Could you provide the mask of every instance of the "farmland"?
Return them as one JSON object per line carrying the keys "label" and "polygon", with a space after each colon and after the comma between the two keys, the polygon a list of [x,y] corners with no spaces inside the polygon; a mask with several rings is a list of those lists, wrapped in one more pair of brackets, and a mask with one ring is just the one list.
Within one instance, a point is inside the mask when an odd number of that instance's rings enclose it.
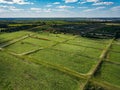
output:
{"label": "farmland", "polygon": [[[81,35],[82,29],[90,28],[89,27],[90,21],[87,26],[84,22],[82,25],[78,22],[73,22],[76,23],[73,27],[78,27],[77,29],[81,27],[79,34],[75,34],[78,33],[78,29],[76,32],[70,29],[69,25],[73,24],[73,23],[62,21],[54,21],[55,25],[52,24],[52,20],[44,23],[42,22],[36,25],[28,24],[26,21],[25,25],[32,25],[32,27],[16,31],[16,30],[11,32],[11,29],[4,30],[0,33],[0,90],[120,90],[120,55],[120,39],[114,35],[109,32],[109,33],[103,35],[97,35],[100,29],[105,26],[101,24],[97,29],[94,28],[89,34],[88,31],[84,31],[84,35]],[[11,27],[24,26],[24,23],[21,24],[17,23],[18,24],[13,24],[7,25],[11,28]],[[95,38],[88,38],[90,34],[94,32]],[[63,31],[66,27],[71,30],[69,34],[67,30]],[[94,27],[96,25],[92,24],[94,25],[90,27]],[[57,28],[61,28],[61,30]],[[9,30],[6,32],[4,31]],[[35,23],[37,22],[32,22]]]}

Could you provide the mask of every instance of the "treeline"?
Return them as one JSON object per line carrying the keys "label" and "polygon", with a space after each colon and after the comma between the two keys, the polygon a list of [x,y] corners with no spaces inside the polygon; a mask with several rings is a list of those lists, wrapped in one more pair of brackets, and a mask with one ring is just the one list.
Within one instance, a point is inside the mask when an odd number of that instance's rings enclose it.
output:
{"label": "treeline", "polygon": [[116,38],[120,38],[120,26],[114,26],[110,25],[112,26],[106,26],[102,28],[98,29],[95,30],[88,33],[86,33],[83,35],[82,36],[93,38],[111,38],[115,37]]}
{"label": "treeline", "polygon": [[29,29],[37,26],[39,25],[22,25],[24,26],[11,27],[10,27],[0,30],[0,32],[14,32],[22,30]]}
{"label": "treeline", "polygon": [[75,35],[78,34],[76,35],[80,35],[84,37],[93,38],[114,38],[112,37],[120,38],[120,26],[118,25],[119,26],[111,25],[107,25],[103,23],[100,23],[96,22],[98,23],[92,22],[88,22],[90,23],[75,24],[58,25],[54,25],[51,27],[55,28],[51,31],[49,32],[58,33],[65,33],[63,34],[68,33]]}
{"label": "treeline", "polygon": [[8,25],[6,24],[0,24],[0,28],[8,28]]}
{"label": "treeline", "polygon": [[[75,35],[80,35],[84,37],[93,38],[111,38],[113,37],[120,38],[120,28],[119,21],[110,22],[112,21],[107,22],[101,21],[102,22],[92,21],[70,21],[72,22],[66,21],[25,21],[27,22],[23,21],[15,21],[13,22],[0,22],[0,28],[1,28],[0,32],[13,32],[23,30],[27,30],[35,32],[42,32],[42,31],[54,33],[65,33],[63,34],[69,33]],[[9,24],[22,24],[24,25],[20,26],[9,27]],[[107,23],[111,23],[111,25],[107,25]],[[119,25],[114,25],[114,23],[117,24]],[[29,25],[25,25],[27,24],[29,23]],[[40,27],[37,27],[38,26]]]}
{"label": "treeline", "polygon": [[101,28],[105,26],[104,24],[96,23],[81,23],[79,24],[73,24],[59,25],[53,25],[52,27],[54,28],[53,33],[68,33],[80,35],[93,31],[99,28]]}

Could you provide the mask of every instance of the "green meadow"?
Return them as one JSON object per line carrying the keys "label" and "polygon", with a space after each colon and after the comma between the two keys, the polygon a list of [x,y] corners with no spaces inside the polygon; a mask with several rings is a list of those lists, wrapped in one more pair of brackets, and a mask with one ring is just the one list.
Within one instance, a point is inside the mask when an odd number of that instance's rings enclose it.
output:
{"label": "green meadow", "polygon": [[[82,37],[78,35],[60,33],[40,32],[38,33],[27,30],[23,30],[23,31],[12,32],[8,33],[4,32],[5,33],[0,33],[0,90],[120,90],[120,40],[118,39],[97,39]],[[15,26],[17,25],[10,24],[10,26]],[[22,24],[18,24],[19,27]]]}

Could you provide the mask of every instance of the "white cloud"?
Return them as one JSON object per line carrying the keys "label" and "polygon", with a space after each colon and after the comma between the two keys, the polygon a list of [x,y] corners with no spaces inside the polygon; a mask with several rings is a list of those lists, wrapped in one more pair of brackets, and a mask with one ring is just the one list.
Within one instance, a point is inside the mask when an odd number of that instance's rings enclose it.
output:
{"label": "white cloud", "polygon": [[52,7],[52,5],[46,5],[46,7]]}
{"label": "white cloud", "polygon": [[106,8],[104,7],[96,7],[98,8],[88,9],[84,10],[84,12],[89,12],[99,10]]}
{"label": "white cloud", "polygon": [[64,9],[52,9],[55,11],[60,12],[65,12],[69,10]]}
{"label": "white cloud", "polygon": [[73,6],[69,6],[63,5],[64,6],[59,6],[56,8],[64,9],[75,8]]}
{"label": "white cloud", "polygon": [[99,0],[83,0],[78,3],[80,4],[84,4],[90,2],[96,3],[101,1]]}
{"label": "white cloud", "polygon": [[79,7],[77,8],[84,9],[89,7]]}
{"label": "white cloud", "polygon": [[103,6],[101,7],[97,7],[96,10],[104,9],[106,7]]}
{"label": "white cloud", "polygon": [[77,0],[64,0],[66,4],[67,3],[73,3],[79,1]]}
{"label": "white cloud", "polygon": [[101,0],[86,0],[86,2],[99,2]]}
{"label": "white cloud", "polygon": [[114,11],[120,11],[120,6],[114,6],[116,7],[112,7],[111,10]]}
{"label": "white cloud", "polygon": [[44,9],[40,8],[30,8],[31,11],[38,12],[51,12],[53,10],[49,8],[48,9],[42,8]]}
{"label": "white cloud", "polygon": [[91,5],[97,5],[95,6],[100,5],[111,5],[115,3],[113,2],[104,2],[101,0],[83,0],[79,2],[79,4],[90,3],[94,3]]}
{"label": "white cloud", "polygon": [[13,6],[14,7],[9,7],[9,10],[14,11],[21,11],[25,9],[20,9]]}
{"label": "white cloud", "polygon": [[43,9],[43,12],[52,12],[52,9],[48,8],[50,9]]}
{"label": "white cloud", "polygon": [[1,5],[0,7],[1,11],[4,11],[2,12],[7,11],[20,11],[25,9],[16,8],[15,6],[11,6]]}
{"label": "white cloud", "polygon": [[33,3],[25,1],[26,0],[0,0],[0,3],[9,4],[21,4],[19,5],[28,4],[33,4]]}
{"label": "white cloud", "polygon": [[78,2],[78,4],[83,4],[87,2],[83,1],[82,2]]}
{"label": "white cloud", "polygon": [[39,8],[30,8],[30,10],[37,11],[41,11],[43,9]]}
{"label": "white cloud", "polygon": [[111,5],[115,3],[113,2],[97,2],[92,5]]}
{"label": "white cloud", "polygon": [[4,5],[0,5],[0,8],[7,8],[9,6]]}
{"label": "white cloud", "polygon": [[57,5],[61,3],[59,2],[54,2],[53,4]]}

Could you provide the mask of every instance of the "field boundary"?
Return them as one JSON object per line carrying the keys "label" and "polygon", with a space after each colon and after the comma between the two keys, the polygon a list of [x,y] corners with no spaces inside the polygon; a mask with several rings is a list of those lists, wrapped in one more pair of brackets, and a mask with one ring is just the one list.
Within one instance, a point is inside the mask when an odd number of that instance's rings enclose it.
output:
{"label": "field boundary", "polygon": [[23,56],[24,55],[28,55],[39,51],[44,49],[45,48],[41,48],[33,50],[23,53],[19,54],[15,54],[18,55]]}
{"label": "field boundary", "polygon": [[103,50],[102,48],[90,47],[91,46],[79,45],[81,44],[77,45],[77,44],[65,43],[66,44],[71,45],[80,46],[88,48],[96,49]]}
{"label": "field boundary", "polygon": [[105,60],[106,62],[117,65],[120,65],[120,63],[118,62],[107,60]]}
{"label": "field boundary", "polygon": [[95,80],[90,80],[90,82],[91,82],[104,87],[109,89],[110,90],[120,90],[120,87],[116,86],[114,86],[111,84],[107,82],[103,81],[99,81],[94,79]]}
{"label": "field boundary", "polygon": [[11,55],[20,59],[30,62],[40,65],[45,65],[43,66],[49,67],[56,70],[63,72],[71,76],[73,76],[79,79],[84,79],[88,78],[89,75],[80,73],[77,72],[68,68],[64,67],[60,65],[49,63],[42,60],[43,61],[35,59],[34,59],[30,57],[26,56],[22,55],[24,56],[13,54],[15,53],[10,52],[7,50],[2,49],[2,50]]}
{"label": "field boundary", "polygon": [[105,49],[104,49],[99,58],[99,61],[98,62],[93,69],[92,71],[91,69],[91,74],[89,78],[87,80],[85,84],[82,88],[82,90],[86,90],[85,89],[89,83],[91,79],[99,68],[99,67],[102,63],[106,57],[107,54],[109,50],[112,45],[112,44],[115,39],[116,38],[113,38]]}
{"label": "field boundary", "polygon": [[5,44],[1,45],[0,44],[0,48],[3,48],[13,44],[17,42],[25,39],[34,34],[29,34],[27,35],[26,35],[16,39],[9,42]]}
{"label": "field boundary", "polygon": [[[94,59],[95,60],[99,58],[92,57],[84,54],[85,55],[76,53],[74,54],[87,58]],[[50,49],[63,52],[66,52],[70,54],[74,52],[70,52],[58,49],[52,48],[50,48]]]}

